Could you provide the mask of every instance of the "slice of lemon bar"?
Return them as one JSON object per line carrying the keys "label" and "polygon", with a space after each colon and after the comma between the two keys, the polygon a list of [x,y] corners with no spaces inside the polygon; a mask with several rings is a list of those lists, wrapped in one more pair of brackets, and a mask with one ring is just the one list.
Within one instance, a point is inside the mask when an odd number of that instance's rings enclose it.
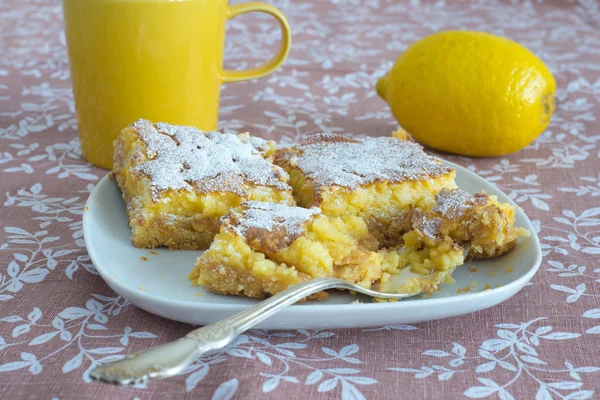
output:
{"label": "slice of lemon bar", "polygon": [[443,189],[453,189],[457,187],[455,183],[455,170],[441,163],[439,159],[426,154],[420,145],[411,141],[390,137],[373,137],[357,138],[334,134],[318,134],[309,136],[293,147],[276,150],[275,163],[288,171],[294,195],[298,204],[304,207],[320,207],[325,215],[332,216],[353,215],[363,217],[370,231],[384,247],[398,245],[410,219],[410,209],[415,208],[431,208],[435,202],[435,196]]}
{"label": "slice of lemon bar", "polygon": [[501,255],[513,248],[517,237],[529,234],[526,230],[514,226],[516,210],[511,204],[498,202],[496,198],[483,193],[471,195],[458,188],[455,182],[456,172],[452,167],[442,164],[440,159],[430,156],[402,130],[398,130],[392,137],[376,137],[356,138],[334,134],[320,134],[309,136],[293,147],[276,150],[275,163],[290,173],[290,180],[297,203],[305,207],[318,206],[328,216],[353,215],[363,217],[370,231],[384,248],[393,248],[404,245],[406,233],[415,230],[442,240],[446,237],[457,244],[470,246],[468,258],[487,258]]}
{"label": "slice of lemon bar", "polygon": [[245,134],[237,135],[214,132],[204,132],[192,127],[139,120],[122,130],[115,143],[113,175],[121,190],[127,207],[127,214],[132,233],[132,240],[135,246],[148,247],[167,246],[172,249],[207,249],[220,228],[219,219],[231,209],[246,200],[253,200],[294,204],[291,188],[288,184],[288,176],[285,171],[271,162],[275,149],[275,143]]}
{"label": "slice of lemon bar", "polygon": [[[291,286],[313,278],[326,277],[337,277],[368,287],[382,275],[381,266],[382,256],[376,252],[378,245],[377,241],[368,231],[363,219],[355,216],[327,217],[317,208],[304,208],[272,203],[250,201],[230,211],[222,220],[222,226],[209,249],[199,257],[194,268],[189,275],[194,284],[203,285],[213,292],[259,298],[275,294]],[[326,298],[326,293],[319,293],[316,298]]]}
{"label": "slice of lemon bar", "polygon": [[460,189],[448,190],[444,189],[436,195],[434,206],[425,211],[416,211],[413,216],[413,225],[420,229],[429,238],[449,237],[457,243],[469,243],[470,247],[468,258],[488,258],[495,257],[510,251],[514,246],[519,237],[529,236],[529,231],[523,228],[514,227],[516,209],[508,203],[500,203],[495,196],[488,195],[484,192],[472,195]]}

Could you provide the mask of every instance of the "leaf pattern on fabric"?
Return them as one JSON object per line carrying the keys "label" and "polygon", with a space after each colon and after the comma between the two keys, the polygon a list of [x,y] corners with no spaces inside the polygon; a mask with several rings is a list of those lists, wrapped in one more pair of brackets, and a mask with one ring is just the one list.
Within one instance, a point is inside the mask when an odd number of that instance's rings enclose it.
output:
{"label": "leaf pattern on fabric", "polygon": [[[224,85],[220,107],[220,128],[227,132],[250,132],[288,145],[311,133],[330,132],[358,135],[387,135],[398,126],[386,104],[375,94],[374,83],[390,69],[396,57],[413,41],[438,30],[459,28],[489,31],[521,42],[545,61],[557,79],[557,108],[549,128],[525,150],[504,157],[481,159],[441,155],[474,171],[506,192],[532,219],[543,246],[544,261],[532,284],[508,302],[474,314],[440,321],[349,330],[249,331],[223,350],[205,355],[169,381],[124,389],[90,383],[89,372],[96,364],[122,358],[125,354],[181,337],[192,328],[139,310],[114,293],[100,279],[86,251],[81,224],[86,198],[106,172],[82,160],[69,74],[60,3],[56,0],[0,1],[0,175],[0,398],[24,398],[33,390],[45,390],[37,397],[62,399],[88,395],[114,399],[162,397],[227,399],[240,398],[311,398],[374,399],[386,397],[422,398],[423,393],[445,398],[554,399],[587,399],[599,396],[600,362],[592,353],[600,345],[600,266],[597,261],[600,251],[600,122],[600,6],[596,0],[562,0],[460,2],[445,0],[385,0],[269,1],[288,15],[294,34],[292,50],[283,68],[262,79]],[[229,20],[225,50],[226,68],[249,68],[269,58],[280,40],[275,20],[263,14]]]}

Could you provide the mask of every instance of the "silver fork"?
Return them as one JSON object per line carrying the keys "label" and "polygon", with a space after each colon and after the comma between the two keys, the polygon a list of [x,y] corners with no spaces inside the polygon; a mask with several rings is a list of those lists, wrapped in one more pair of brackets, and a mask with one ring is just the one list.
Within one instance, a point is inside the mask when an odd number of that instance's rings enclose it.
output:
{"label": "silver fork", "polygon": [[[181,339],[129,355],[118,361],[103,364],[95,368],[89,375],[94,379],[109,383],[123,385],[141,383],[151,379],[167,378],[178,374],[202,354],[225,347],[239,335],[286,307],[320,291],[331,289],[344,289],[358,292],[374,298],[391,299],[401,299],[413,296],[436,287],[455,270],[450,270],[424,275],[416,274],[405,268],[384,284],[373,285],[375,290],[367,289],[350,282],[336,278],[319,278],[294,286],[263,301],[252,307],[222,321],[193,330]],[[408,292],[403,286],[409,279],[416,279]]]}

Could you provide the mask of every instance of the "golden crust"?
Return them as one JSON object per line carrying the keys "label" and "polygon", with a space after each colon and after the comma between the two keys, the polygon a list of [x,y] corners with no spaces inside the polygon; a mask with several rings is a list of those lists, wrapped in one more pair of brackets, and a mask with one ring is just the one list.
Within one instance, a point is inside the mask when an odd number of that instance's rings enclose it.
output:
{"label": "golden crust", "polygon": [[165,246],[172,250],[177,249],[190,250],[205,249],[209,247],[214,237],[219,232],[219,219],[214,217],[203,218],[202,216],[185,217],[156,215],[149,217],[139,216],[133,221],[129,221],[132,228],[132,242],[136,247],[145,248],[152,248]]}
{"label": "golden crust", "polygon": [[[244,296],[252,298],[263,298],[277,293],[286,289],[291,285],[295,285],[311,279],[308,275],[302,274],[298,274],[298,279],[275,279],[259,278],[250,271],[241,269],[229,264],[225,261],[210,260],[203,263],[201,272],[202,276],[201,279],[202,285],[211,291],[219,294]],[[326,294],[323,291],[318,298],[326,298]]]}

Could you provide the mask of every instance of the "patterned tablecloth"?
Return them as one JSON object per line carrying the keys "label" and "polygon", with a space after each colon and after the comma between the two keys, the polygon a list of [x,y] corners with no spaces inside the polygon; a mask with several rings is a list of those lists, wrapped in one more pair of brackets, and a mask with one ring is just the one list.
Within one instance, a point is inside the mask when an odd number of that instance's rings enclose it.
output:
{"label": "patterned tablecloth", "polygon": [[[558,84],[558,106],[550,127],[527,149],[507,157],[484,159],[450,158],[495,183],[522,207],[534,222],[543,244],[544,261],[532,284],[507,302],[487,310],[457,318],[420,324],[349,330],[250,331],[226,349],[201,358],[176,379],[123,389],[91,382],[86,375],[95,364],[183,336],[191,327],[145,313],[112,292],[97,274],[85,250],[80,224],[85,200],[104,171],[88,164],[81,158],[59,4],[56,0],[5,0],[0,3],[0,247],[0,398],[5,399],[144,399],[315,398],[371,399],[424,398],[577,399],[600,398],[600,124],[596,119],[600,105],[600,6],[592,0],[562,1],[397,2],[380,0],[276,1],[289,18],[294,32],[293,50],[283,69],[261,80],[229,85],[223,89],[220,126],[228,131],[246,131],[290,143],[309,133],[326,131],[387,136],[396,125],[385,103],[377,97],[372,86],[405,47],[420,37],[442,29],[463,28],[488,31],[518,40],[539,55],[554,73]],[[226,54],[229,66],[246,66],[268,58],[280,36],[269,17],[240,17],[229,23]]]}

